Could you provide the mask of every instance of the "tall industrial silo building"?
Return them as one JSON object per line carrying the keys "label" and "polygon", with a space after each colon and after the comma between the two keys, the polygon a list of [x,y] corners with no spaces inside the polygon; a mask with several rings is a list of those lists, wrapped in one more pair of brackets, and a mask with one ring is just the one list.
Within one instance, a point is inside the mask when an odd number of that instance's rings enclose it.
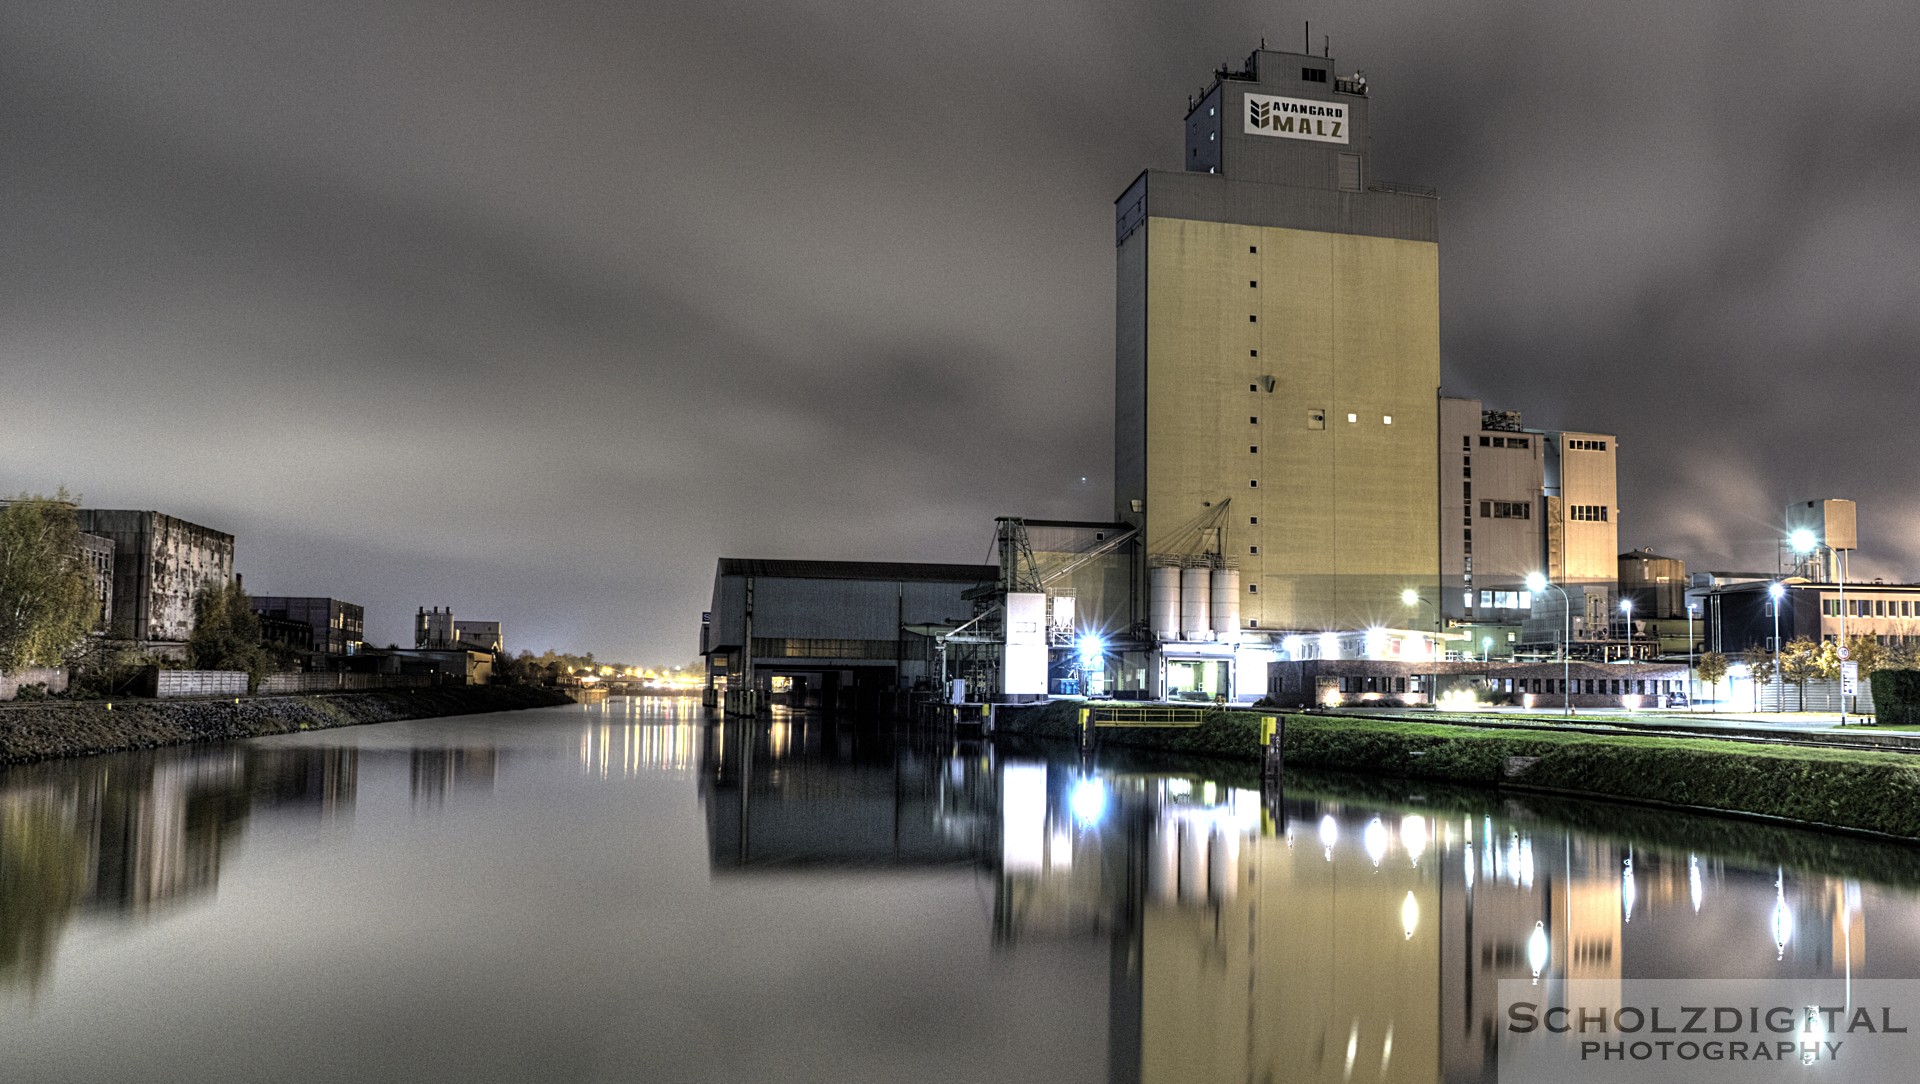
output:
{"label": "tall industrial silo building", "polygon": [[[1461,507],[1461,492],[1441,493],[1438,469],[1439,323],[1437,201],[1431,189],[1377,181],[1372,171],[1367,80],[1328,58],[1260,48],[1238,72],[1222,66],[1187,114],[1183,172],[1145,171],[1116,202],[1117,281],[1116,511],[1141,528],[1146,545],[1141,594],[1178,582],[1168,569],[1209,568],[1235,575],[1209,577],[1206,615],[1182,592],[1183,615],[1156,615],[1157,639],[1177,646],[1203,627],[1216,643],[1278,642],[1281,634],[1432,626],[1431,612],[1409,610],[1401,595],[1410,586],[1432,600],[1439,577],[1438,509]],[[1220,630],[1218,586],[1235,591],[1234,630]]]}

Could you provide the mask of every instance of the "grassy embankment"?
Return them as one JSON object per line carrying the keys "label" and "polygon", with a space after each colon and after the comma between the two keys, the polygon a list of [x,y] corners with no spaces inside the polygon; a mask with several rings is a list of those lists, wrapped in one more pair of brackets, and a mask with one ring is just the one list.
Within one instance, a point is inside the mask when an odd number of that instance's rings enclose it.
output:
{"label": "grassy embankment", "polygon": [[239,699],[116,700],[111,703],[47,701],[0,710],[0,764],[250,737],[363,724],[570,704],[568,696],[551,689],[521,686],[454,686],[295,696],[256,697]]}
{"label": "grassy embankment", "polygon": [[[1385,775],[1474,786],[1521,787],[1566,795],[1658,803],[1920,839],[1920,759],[1902,753],[1750,745],[1710,738],[1507,731],[1378,718],[1291,715],[1283,712],[1233,711],[1192,729],[1103,729],[1100,742],[1245,761],[1258,760],[1261,714],[1284,715],[1287,767],[1372,776]],[[1002,732],[1076,739],[1078,702],[1056,702],[1031,708],[999,708],[997,726]]]}

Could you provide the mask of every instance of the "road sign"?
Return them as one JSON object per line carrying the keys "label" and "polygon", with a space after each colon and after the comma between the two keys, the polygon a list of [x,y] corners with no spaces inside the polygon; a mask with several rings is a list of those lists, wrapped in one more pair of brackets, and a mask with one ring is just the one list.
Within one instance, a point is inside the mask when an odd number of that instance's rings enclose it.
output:
{"label": "road sign", "polygon": [[1842,662],[1841,671],[1842,695],[1846,697],[1856,696],[1858,692],[1858,663],[1853,661]]}

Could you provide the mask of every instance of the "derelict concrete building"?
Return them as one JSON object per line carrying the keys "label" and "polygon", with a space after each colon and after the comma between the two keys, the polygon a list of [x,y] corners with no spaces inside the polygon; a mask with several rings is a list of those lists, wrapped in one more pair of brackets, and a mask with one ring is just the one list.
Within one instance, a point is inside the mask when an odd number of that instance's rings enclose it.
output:
{"label": "derelict concrete building", "polygon": [[184,643],[194,627],[194,599],[206,587],[224,588],[232,582],[235,543],[232,535],[153,511],[92,509],[81,508],[76,513],[81,531],[113,540],[112,630],[139,642]]}

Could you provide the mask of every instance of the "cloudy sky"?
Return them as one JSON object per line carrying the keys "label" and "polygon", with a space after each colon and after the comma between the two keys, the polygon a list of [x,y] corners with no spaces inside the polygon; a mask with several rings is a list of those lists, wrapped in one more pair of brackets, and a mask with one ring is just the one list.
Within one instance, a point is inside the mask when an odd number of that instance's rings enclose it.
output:
{"label": "cloudy sky", "polygon": [[1102,518],[1111,510],[1112,200],[1142,167],[1178,168],[1186,96],[1259,42],[1297,49],[1304,18],[1374,89],[1374,174],[1442,192],[1443,354],[1447,389],[1525,411],[1529,423],[1614,431],[1621,437],[1622,547],[1646,545],[1702,568],[1771,567],[1783,503],[1839,495],[1861,502],[1860,574],[1920,578],[1920,396],[1908,366],[1920,350],[1920,85],[1908,77],[1920,13],[1911,3],[1378,3],[1321,10],[1240,3],[661,3],[139,0],[58,4],[29,0],[0,9],[0,387],[0,491],[75,490],[92,506],[154,508],[235,533],[247,586],[257,593],[329,594],[366,605],[370,640],[404,640],[417,605],[505,621],[511,647],[580,649],[636,661],[689,661],[716,555],[983,561],[997,514]]}

